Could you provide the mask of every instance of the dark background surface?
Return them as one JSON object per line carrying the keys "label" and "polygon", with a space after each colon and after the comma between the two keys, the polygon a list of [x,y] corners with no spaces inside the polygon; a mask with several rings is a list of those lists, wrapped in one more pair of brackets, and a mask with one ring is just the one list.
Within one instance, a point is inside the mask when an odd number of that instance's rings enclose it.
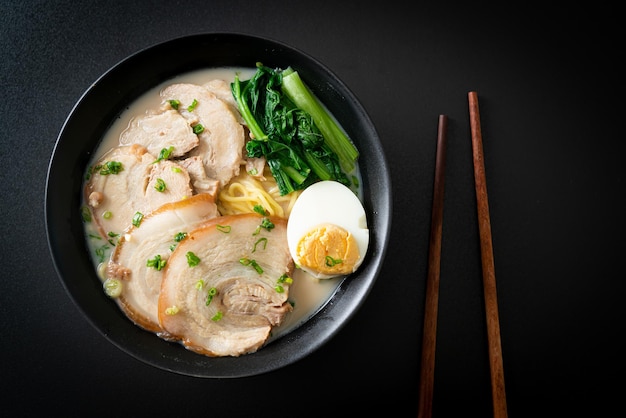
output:
{"label": "dark background surface", "polygon": [[[492,415],[467,98],[469,90],[479,94],[492,229],[509,417],[563,416],[586,412],[596,416],[622,406],[624,361],[623,255],[624,213],[624,160],[623,41],[617,37],[617,11],[521,7],[506,10],[417,4],[411,12],[399,3],[338,2],[190,1],[110,1],[3,1],[0,6],[1,168],[0,172],[2,272],[0,295],[0,411],[20,416],[50,415],[69,416],[339,416],[340,411],[388,410],[385,416],[416,416],[421,344],[438,114],[448,114],[449,125],[434,404],[434,417]],[[89,85],[118,61],[148,46],[183,35],[226,31],[265,36],[301,49],[332,69],[360,99],[376,126],[390,167],[393,184],[392,236],[383,269],[365,304],[338,335],[310,356],[287,367],[259,376],[236,379],[201,379],[172,374],[139,362],[112,345],[83,318],[56,275],[45,237],[44,200],[47,167],[57,137],[68,114]]]}

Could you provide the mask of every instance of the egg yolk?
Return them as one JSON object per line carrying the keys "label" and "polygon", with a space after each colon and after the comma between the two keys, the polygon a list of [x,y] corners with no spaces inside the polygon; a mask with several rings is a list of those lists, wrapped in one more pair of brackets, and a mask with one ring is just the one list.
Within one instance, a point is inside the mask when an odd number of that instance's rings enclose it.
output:
{"label": "egg yolk", "polygon": [[298,262],[300,266],[327,275],[340,275],[352,273],[359,258],[359,250],[357,242],[350,232],[336,225],[330,224],[316,226],[301,238],[296,247],[296,254],[298,258]]}

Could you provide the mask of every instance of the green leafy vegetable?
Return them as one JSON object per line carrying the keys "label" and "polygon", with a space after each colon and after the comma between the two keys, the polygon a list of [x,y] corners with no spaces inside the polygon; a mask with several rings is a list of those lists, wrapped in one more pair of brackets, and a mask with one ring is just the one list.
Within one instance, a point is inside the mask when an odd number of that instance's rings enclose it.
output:
{"label": "green leafy vegetable", "polygon": [[[330,115],[309,91],[297,74],[290,67],[286,70],[269,68],[258,62],[256,72],[249,80],[241,81],[237,74],[230,88],[240,111],[251,132],[252,139],[245,144],[248,157],[265,157],[268,165],[277,183],[281,195],[285,195],[296,190],[300,190],[319,180],[336,180],[350,187],[350,180],[346,174],[354,169],[358,152],[350,140],[339,128]],[[290,77],[289,86],[285,85],[286,76]]]}
{"label": "green leafy vegetable", "polygon": [[283,73],[283,77],[282,90],[297,106],[306,112],[311,115],[316,125],[322,133],[329,147],[338,155],[341,166],[347,173],[354,169],[355,162],[359,155],[359,152],[322,105],[310,91],[301,79],[298,72],[289,67]]}

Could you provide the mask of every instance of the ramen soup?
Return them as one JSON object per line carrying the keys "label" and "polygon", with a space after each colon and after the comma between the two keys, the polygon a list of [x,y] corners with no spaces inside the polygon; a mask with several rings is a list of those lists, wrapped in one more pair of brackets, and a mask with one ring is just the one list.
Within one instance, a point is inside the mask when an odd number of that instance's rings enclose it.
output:
{"label": "ramen soup", "polygon": [[[312,210],[300,209],[300,220],[294,221],[289,219],[303,190],[280,196],[275,180],[267,166],[259,165],[259,159],[248,159],[241,142],[223,145],[202,143],[202,134],[221,132],[227,138],[244,132],[247,141],[250,133],[238,110],[230,89],[236,73],[241,81],[253,77],[256,68],[214,68],[183,74],[151,89],[136,100],[113,122],[94,153],[85,180],[83,202],[85,234],[94,268],[103,284],[103,294],[112,298],[135,324],[167,340],[193,342],[186,347],[208,356],[237,355],[253,352],[296,328],[320,310],[330,299],[345,276],[358,268],[368,244],[360,242],[361,254],[353,252],[360,261],[347,273],[315,276],[294,263],[295,245],[272,239],[280,232],[286,241],[288,223],[306,224],[325,210],[333,214],[349,211],[338,218],[338,223],[362,217],[359,222],[365,227],[365,215],[353,212],[362,209],[359,202],[354,207],[340,202],[334,191],[317,190],[323,197],[311,196],[308,200],[330,202],[330,208]],[[180,297],[179,283],[190,282],[198,291],[199,306],[211,307],[216,290],[206,279],[207,272],[192,266],[202,258],[214,257],[217,261],[241,239],[234,232],[245,227],[253,228],[258,237],[250,254],[262,246],[269,252],[271,245],[281,245],[275,257],[280,265],[294,264],[291,274],[282,276],[287,282],[270,284],[276,289],[269,312],[250,311],[256,319],[260,313],[270,318],[278,315],[282,318],[269,332],[266,339],[257,333],[268,332],[267,324],[252,320],[245,328],[246,337],[235,336],[214,328],[223,313],[218,311],[205,312],[202,317],[189,316],[184,324],[180,304],[194,305],[189,294]],[[227,274],[244,276],[255,267],[273,264],[260,256],[238,256],[242,272],[210,271],[212,275]],[[348,176],[354,179],[351,196],[361,196],[358,166]],[[228,339],[249,338],[259,341],[243,349],[235,348]],[[227,295],[233,304],[246,304],[238,293]],[[271,219],[273,229],[259,227],[260,219]],[[201,340],[212,338],[225,340],[205,344]],[[204,95],[214,99],[209,107]],[[167,331],[161,326],[165,320],[169,325]],[[269,296],[247,294],[248,298]],[[236,215],[251,214],[243,220]],[[280,300],[282,288],[287,296]],[[186,257],[177,254],[184,248]],[[206,114],[214,121],[207,123]],[[162,279],[167,270],[168,280]],[[132,205],[140,199],[144,203]]]}

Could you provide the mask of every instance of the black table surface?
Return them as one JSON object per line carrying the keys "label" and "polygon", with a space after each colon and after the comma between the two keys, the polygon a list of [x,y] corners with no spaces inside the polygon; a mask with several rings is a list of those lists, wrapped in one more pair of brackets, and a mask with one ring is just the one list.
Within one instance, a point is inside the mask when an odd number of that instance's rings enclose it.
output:
{"label": "black table surface", "polygon": [[[472,5],[416,4],[410,11],[404,2],[319,1],[315,2],[229,1],[25,1],[0,4],[1,168],[0,172],[2,269],[0,300],[0,411],[20,416],[336,416],[343,412],[389,411],[384,416],[416,416],[438,115],[449,116],[438,327],[433,407],[435,417],[459,416],[460,412],[483,418],[493,415],[467,94],[475,90],[479,97],[494,253],[508,411],[510,417],[565,416],[570,413],[601,412],[621,407],[624,342],[623,274],[624,194],[624,88],[622,83],[624,44],[617,35],[618,12],[604,9],[549,9],[518,5],[482,9]],[[175,374],[146,365],[115,347],[89,324],[66,293],[54,269],[45,235],[44,196],[48,163],[63,122],[84,91],[109,68],[132,53],[160,42],[185,35],[212,32],[237,32],[268,37],[301,49],[332,69],[360,99],[376,126],[390,167],[393,186],[392,233],[384,265],[366,301],[338,335],[309,356],[289,366],[260,376],[232,379],[201,379]]]}

